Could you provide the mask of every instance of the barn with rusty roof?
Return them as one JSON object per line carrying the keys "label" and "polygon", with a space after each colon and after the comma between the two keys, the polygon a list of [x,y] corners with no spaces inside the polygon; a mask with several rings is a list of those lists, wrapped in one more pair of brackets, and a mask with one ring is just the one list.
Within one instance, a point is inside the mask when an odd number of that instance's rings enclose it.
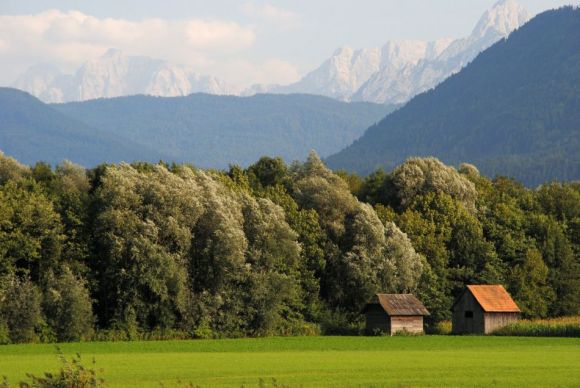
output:
{"label": "barn with rusty roof", "polygon": [[423,333],[423,318],[430,314],[419,300],[413,294],[376,294],[370,302],[365,307],[363,311],[366,317],[366,330],[367,334],[387,333],[391,335],[403,331],[411,333]]}
{"label": "barn with rusty roof", "polygon": [[453,313],[452,318],[452,332],[455,334],[487,334],[520,318],[520,310],[509,294],[502,285],[468,285],[464,291],[454,304],[452,308]]}

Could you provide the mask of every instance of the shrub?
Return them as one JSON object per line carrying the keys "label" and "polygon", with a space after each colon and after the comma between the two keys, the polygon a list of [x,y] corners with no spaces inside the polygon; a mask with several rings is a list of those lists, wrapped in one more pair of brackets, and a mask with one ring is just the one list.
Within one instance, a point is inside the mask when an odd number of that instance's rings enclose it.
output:
{"label": "shrub", "polygon": [[426,328],[426,333],[428,334],[441,335],[447,335],[451,334],[452,330],[452,324],[450,320],[445,320],[432,324],[434,325],[428,325]]}
{"label": "shrub", "polygon": [[130,333],[126,330],[122,329],[104,329],[95,331],[89,339],[93,341],[108,341],[112,342],[121,341],[147,341],[170,340],[183,340],[192,338],[191,334],[182,330],[156,328],[148,331],[140,330]]}
{"label": "shrub", "polygon": [[47,320],[55,333],[58,341],[77,341],[90,338],[93,328],[93,322],[92,303],[84,280],[76,277],[68,268],[64,268],[61,274],[55,276],[51,274],[48,276],[47,289],[45,293],[43,306],[46,314]]}
{"label": "shrub", "polygon": [[193,331],[193,336],[194,338],[203,339],[209,339],[216,338],[217,336],[212,329],[208,321],[204,319]]}
{"label": "shrub", "polygon": [[41,297],[40,292],[36,286],[29,280],[22,280],[13,275],[7,282],[7,286],[0,295],[0,313],[8,330],[10,341],[15,343],[36,341],[38,337],[36,331],[41,325],[43,321],[41,311]]}
{"label": "shrub", "polygon": [[405,330],[407,329],[403,329],[398,331],[397,331],[392,334],[393,336],[412,337],[422,336],[425,334],[422,332],[412,332]]}
{"label": "shrub", "polygon": [[306,322],[300,322],[292,326],[291,330],[287,334],[291,336],[319,336],[321,333],[321,329],[319,325],[314,323]]}
{"label": "shrub", "polygon": [[10,335],[8,326],[6,322],[0,319],[0,344],[9,344],[10,342]]}
{"label": "shrub", "polygon": [[353,315],[353,314],[340,311],[326,310],[320,314],[320,327],[323,335],[361,335],[364,331],[364,318],[359,314]]}
{"label": "shrub", "polygon": [[97,376],[97,371],[95,368],[95,363],[94,359],[92,368],[88,368],[82,365],[80,353],[69,360],[66,359],[58,347],[57,352],[62,363],[62,367],[58,373],[51,373],[45,372],[43,377],[38,377],[27,373],[27,377],[32,381],[28,382],[21,382],[19,387],[52,388],[80,388],[97,387],[104,384],[104,379]]}

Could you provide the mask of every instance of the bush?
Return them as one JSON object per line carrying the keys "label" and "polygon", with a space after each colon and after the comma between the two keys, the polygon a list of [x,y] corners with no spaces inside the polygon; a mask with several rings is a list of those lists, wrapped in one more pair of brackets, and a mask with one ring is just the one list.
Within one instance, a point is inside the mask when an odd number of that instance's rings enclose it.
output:
{"label": "bush", "polygon": [[209,339],[216,338],[217,334],[213,331],[207,319],[201,322],[193,331],[193,337],[199,339]]}
{"label": "bush", "polygon": [[425,334],[421,332],[412,332],[408,331],[405,329],[402,330],[400,330],[393,333],[392,336],[407,337],[413,337],[422,336]]}
{"label": "bush", "polygon": [[384,336],[389,336],[392,334],[388,331],[387,331],[377,328],[376,328],[371,331],[370,332],[365,330],[365,335],[372,336],[377,336],[375,337]]}
{"label": "bush", "polygon": [[11,343],[10,339],[10,335],[8,326],[6,322],[2,320],[0,320],[0,345],[7,344]]}
{"label": "bush", "polygon": [[580,337],[580,316],[574,316],[572,317],[565,317],[549,319],[527,320],[523,320],[510,324],[495,331],[491,334],[499,336],[519,336],[542,337]]}
{"label": "bush", "polygon": [[306,322],[300,322],[293,325],[290,331],[286,334],[290,336],[319,336],[321,333],[321,329],[319,325],[314,323]]}
{"label": "bush", "polygon": [[[41,310],[41,294],[37,287],[29,280],[22,280],[15,276],[8,278],[7,284],[0,296],[0,313],[8,330],[10,341],[14,343],[29,342],[37,341],[38,337],[36,332],[43,322]],[[7,332],[5,330],[0,329],[0,331]]]}
{"label": "bush", "polygon": [[339,311],[326,310],[320,314],[320,327],[323,335],[360,335],[364,333],[364,318],[359,314],[355,315]]}
{"label": "bush", "polygon": [[452,333],[452,324],[450,320],[444,320],[427,326],[425,330],[427,334],[440,335],[448,335]]}
{"label": "bush", "polygon": [[184,340],[192,338],[191,334],[185,331],[172,329],[160,329],[158,328],[148,331],[141,330],[130,333],[126,330],[120,329],[114,329],[98,330],[94,332],[90,339],[93,341],[109,341],[113,342],[120,341],[146,341],[169,340]]}
{"label": "bush", "polygon": [[93,359],[93,368],[86,368],[81,362],[81,356],[78,354],[69,361],[63,355],[59,348],[56,348],[63,366],[58,373],[51,373],[45,372],[43,377],[38,377],[27,373],[27,377],[32,381],[28,382],[21,382],[19,387],[52,388],[80,388],[97,387],[104,384],[104,379],[97,377],[97,372],[95,368],[95,362]]}
{"label": "bush", "polygon": [[93,330],[93,322],[92,303],[84,280],[76,277],[68,268],[64,268],[61,274],[55,276],[51,274],[48,276],[47,289],[45,293],[43,305],[49,325],[50,325],[55,333],[58,340],[64,342],[73,341],[77,341],[90,338]]}

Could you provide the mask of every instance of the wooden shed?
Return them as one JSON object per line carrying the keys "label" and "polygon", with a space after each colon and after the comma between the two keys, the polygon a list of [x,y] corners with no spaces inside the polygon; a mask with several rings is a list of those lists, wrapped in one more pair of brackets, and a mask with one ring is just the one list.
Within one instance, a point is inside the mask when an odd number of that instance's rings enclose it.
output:
{"label": "wooden shed", "polygon": [[452,332],[455,334],[487,334],[520,318],[520,310],[509,294],[502,285],[468,285],[464,291],[454,304],[452,308],[453,313],[452,318]]}
{"label": "wooden shed", "polygon": [[412,333],[423,333],[423,317],[430,314],[420,301],[413,294],[376,294],[370,302],[365,307],[363,311],[366,317],[366,334],[386,333],[392,335],[398,332],[404,331]]}

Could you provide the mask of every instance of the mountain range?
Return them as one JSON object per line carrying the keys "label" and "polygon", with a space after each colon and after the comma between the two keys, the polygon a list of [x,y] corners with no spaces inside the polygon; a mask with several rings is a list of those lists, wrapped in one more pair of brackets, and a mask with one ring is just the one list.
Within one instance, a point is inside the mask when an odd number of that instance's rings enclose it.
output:
{"label": "mountain range", "polygon": [[[44,160],[53,164],[66,159],[88,166],[110,161],[133,160],[191,162],[201,167],[226,168],[230,162],[246,166],[264,155],[281,156],[287,160],[302,159],[310,149],[316,149],[333,169],[342,169],[367,174],[378,168],[389,170],[411,156],[436,156],[447,164],[474,163],[486,176],[509,175],[531,186],[554,179],[567,180],[580,179],[580,29],[580,8],[568,7],[541,14],[482,52],[462,69],[431,89],[419,94],[403,105],[388,105],[363,102],[344,102],[321,96],[297,94],[259,94],[247,97],[194,94],[183,97],[157,97],[142,95],[47,105],[27,93],[5,88],[0,90],[0,150],[27,163]],[[416,46],[420,52],[439,58],[447,55],[457,59],[453,52],[466,53],[465,47],[471,46],[469,38],[464,41]],[[487,21],[506,20],[504,12],[494,12],[476,28],[479,37],[489,35],[489,43],[495,39]],[[513,17],[503,28],[504,34],[521,21]],[[419,60],[416,65],[426,69],[429,61]],[[496,8],[516,4],[507,1],[497,4]],[[111,51],[110,56],[123,55]],[[395,45],[390,51],[398,52]]]}
{"label": "mountain range", "polygon": [[485,12],[469,36],[461,39],[441,39],[429,42],[413,40],[389,41],[380,48],[356,49],[345,47],[337,49],[331,57],[296,83],[289,85],[255,85],[245,89],[238,88],[214,77],[200,75],[190,68],[171,64],[163,61],[140,56],[130,56],[118,50],[112,49],[100,57],[89,61],[79,68],[75,74],[63,74],[57,69],[49,65],[38,65],[31,68],[19,77],[13,86],[29,92],[46,102],[64,102],[142,94],[157,96],[182,96],[198,92],[221,95],[239,95],[248,96],[260,93],[288,94],[292,93],[321,95],[345,101],[363,101],[390,104],[404,103],[415,95],[433,87],[452,74],[457,72],[479,53],[525,23],[529,17],[527,11],[514,0],[502,0]]}
{"label": "mountain range", "polygon": [[479,54],[497,41],[504,38],[529,20],[528,11],[514,0],[502,0],[484,13],[470,35],[457,40],[443,39],[432,41],[390,41],[380,48],[355,50],[347,46],[338,50],[318,68],[308,74],[296,83],[286,86],[261,87],[260,90],[275,93],[307,93],[324,95],[346,101],[368,101],[378,103],[399,104],[407,101],[414,96],[435,86],[449,76],[457,72]]}
{"label": "mountain range", "polygon": [[101,131],[82,122],[71,118],[48,106],[29,94],[16,89],[8,88],[0,88],[0,151],[18,159],[22,163],[33,164],[39,161],[44,161],[55,164],[64,160],[70,160],[85,166],[94,166],[101,163],[111,162],[130,161],[141,159],[154,162],[167,157],[153,148],[144,147],[118,135]]}
{"label": "mountain range", "polygon": [[328,165],[335,169],[345,169],[365,174],[382,167],[389,170],[411,156],[435,156],[449,164],[468,162],[475,164],[488,176],[499,174],[511,176],[532,186],[554,179],[563,180],[580,179],[580,8],[567,7],[542,13],[509,36],[482,53],[461,71],[449,78],[434,89],[415,97],[403,107],[368,129],[363,136],[346,149],[328,158]]}
{"label": "mountain range", "polygon": [[88,167],[102,163],[141,160],[155,162],[161,160],[193,163],[201,167],[227,168],[230,163],[246,166],[264,155],[282,156],[288,161],[303,159],[311,149],[317,149],[324,157],[343,148],[362,135],[365,129],[392,111],[394,107],[368,103],[347,103],[320,96],[302,95],[258,95],[250,97],[220,96],[205,94],[194,94],[183,97],[132,96],[73,103],[48,105],[25,92],[9,88],[0,88],[0,150],[27,164],[43,161],[55,164],[67,159]]}
{"label": "mountain range", "polygon": [[479,54],[496,42],[509,36],[509,34],[526,23],[529,19],[529,14],[524,8],[513,0],[505,0],[499,2],[491,9],[485,12],[471,33],[468,37],[451,41],[438,41],[430,43],[433,49],[426,51],[426,55],[418,61],[406,63],[398,67],[390,65],[385,66],[371,76],[352,96],[352,100],[359,101],[371,101],[379,103],[402,103],[407,101],[418,94],[434,87],[451,75],[459,71]]}
{"label": "mountain range", "polygon": [[257,95],[249,97],[219,96],[204,94],[193,94],[185,97],[170,97],[132,96],[53,105],[52,107],[67,116],[112,134],[122,135],[149,148],[153,147],[176,161],[193,163],[199,167],[227,168],[229,164],[249,165],[264,155],[282,156],[287,162],[305,159],[310,149],[315,149],[322,155],[327,156],[342,149],[362,135],[367,127],[376,123],[396,107],[369,103],[346,103],[322,96],[304,95]]}
{"label": "mountain range", "polygon": [[155,96],[182,96],[194,93],[208,93],[217,95],[232,94],[239,94],[239,90],[214,77],[200,75],[188,67],[173,65],[165,61],[153,59],[141,56],[130,56],[118,49],[109,49],[105,54],[98,58],[88,61],[78,69],[74,75],[63,74],[56,67],[46,64],[41,64],[31,67],[17,79],[13,87],[26,91],[44,101],[54,103],[73,101],[81,101],[102,98],[108,98],[131,95],[144,94]]}

